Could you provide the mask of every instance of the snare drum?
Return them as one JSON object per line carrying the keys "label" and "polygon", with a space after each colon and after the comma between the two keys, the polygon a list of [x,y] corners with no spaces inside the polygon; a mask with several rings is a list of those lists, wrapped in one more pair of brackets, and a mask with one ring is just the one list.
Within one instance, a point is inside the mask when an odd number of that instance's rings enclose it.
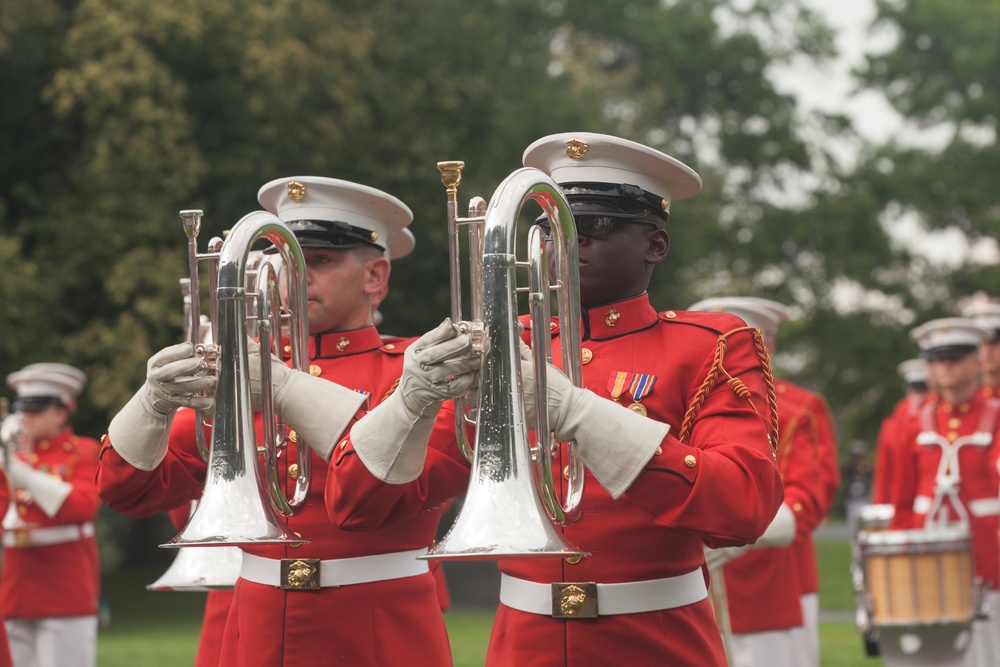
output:
{"label": "snare drum", "polygon": [[970,623],[975,611],[974,570],[970,534],[966,526],[948,526],[924,530],[860,531],[857,538],[863,565],[864,581],[870,601],[872,626],[879,627]]}
{"label": "snare drum", "polygon": [[895,511],[895,507],[890,504],[868,504],[861,507],[858,514],[860,530],[884,530],[890,528]]}

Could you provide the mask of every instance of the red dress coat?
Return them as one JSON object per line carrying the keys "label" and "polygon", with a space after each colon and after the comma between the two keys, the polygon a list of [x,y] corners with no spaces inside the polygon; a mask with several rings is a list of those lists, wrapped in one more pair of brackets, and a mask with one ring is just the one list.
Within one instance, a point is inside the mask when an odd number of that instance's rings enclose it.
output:
{"label": "red dress coat", "polygon": [[[753,549],[723,567],[731,626],[733,633],[748,633],[787,629],[802,626],[803,620],[800,598],[802,594],[800,571],[808,565],[800,562],[795,544],[785,547]],[[824,403],[821,397],[784,380],[775,380],[779,420],[779,440],[777,452],[777,462],[784,488],[784,503],[794,514],[796,521],[796,541],[809,538],[825,512],[827,505],[827,493],[824,487],[824,469],[822,465],[821,440],[824,436],[816,419],[815,405]]]}
{"label": "red dress coat", "polygon": [[[840,485],[840,470],[835,425],[830,409],[825,399],[818,394],[812,393],[802,398],[804,402],[798,413],[800,421],[793,428],[808,428],[815,441],[820,471],[822,493],[816,497],[821,500],[817,510],[797,517],[798,528],[793,548],[796,552],[799,564],[800,582],[803,595],[817,593],[819,589],[818,565],[813,532],[826,517],[832,507]],[[782,394],[790,384],[779,380],[775,384],[778,392],[779,418],[782,411]]]}
{"label": "red dress coat", "polygon": [[[996,466],[1000,450],[1000,398],[991,397],[980,389],[968,402],[953,405],[937,398],[924,405],[918,418],[912,422],[907,438],[909,447],[900,459],[900,480],[910,480],[895,491],[899,503],[892,524],[894,528],[924,528],[935,495],[936,483],[943,450],[939,443],[947,443],[951,448],[965,441],[958,449],[957,458],[959,477],[958,498],[969,518],[975,562],[975,574],[982,578],[984,586],[996,590],[1000,582],[1000,544],[998,540],[998,516],[1000,512],[1000,479]],[[968,437],[975,433],[988,433],[983,442],[970,442]],[[956,521],[960,515],[947,503],[949,520]],[[919,444],[928,434],[939,439],[935,444]]]}
{"label": "red dress coat", "polygon": [[30,541],[31,529],[63,526],[79,528],[81,537],[70,541],[40,546],[5,546],[0,594],[4,613],[7,618],[36,619],[51,617],[96,615],[100,591],[100,571],[98,550],[94,533],[94,522],[101,505],[94,482],[99,446],[95,439],[76,435],[68,428],[52,439],[35,441],[32,453],[24,460],[35,469],[58,477],[72,486],[71,490],[54,517],[48,517],[26,492],[16,489],[17,511],[26,528],[26,536]]}
{"label": "red dress coat", "polygon": [[[240,579],[235,586],[233,606],[226,624],[220,664],[252,667],[334,665],[425,665],[432,667],[451,664],[451,652],[432,573],[407,578],[306,591],[289,591]],[[200,496],[207,468],[194,443],[192,411],[180,410],[175,418],[166,459],[154,470],[146,473],[127,464],[111,447],[105,447],[98,475],[98,487],[107,505],[130,516],[146,516],[176,507]],[[339,559],[411,550],[431,545],[439,522],[441,510],[432,510],[385,529],[362,533],[345,531],[330,524],[323,501],[328,466],[313,453],[313,479],[305,507],[286,522],[289,530],[311,541],[301,546],[272,545],[247,547],[244,552],[272,559],[285,557]],[[370,405],[376,405],[395,385],[401,373],[402,354],[410,340],[380,338],[374,326],[358,330],[309,336],[310,372],[370,396]],[[281,479],[289,480],[288,464],[297,460],[296,446],[292,443],[279,463]]]}
{"label": "red dress coat", "polygon": [[[219,667],[223,633],[234,595],[232,590],[217,589],[208,591],[206,595],[206,602],[196,655],[194,667]],[[188,503],[169,512],[171,521],[176,529],[181,530],[185,526],[190,515],[190,504]]]}
{"label": "red dress coat", "polygon": [[[707,578],[702,545],[727,546],[751,543],[765,530],[782,500],[781,483],[768,438],[770,423],[767,382],[758,350],[747,330],[721,337],[743,324],[727,314],[655,312],[645,295],[584,312],[583,343],[583,382],[586,387],[609,401],[618,372],[641,373],[654,380],[652,391],[640,399],[623,393],[618,400],[624,405],[641,401],[649,417],[672,425],[661,446],[622,497],[615,501],[588,472],[580,519],[561,529],[568,542],[592,554],[574,563],[558,558],[504,559],[498,565],[505,574],[539,583],[571,581],[608,583],[635,582],[683,575],[698,570]],[[725,664],[724,648],[708,598],[699,602],[666,610],[575,620],[556,619],[500,606],[495,619],[486,663],[493,666],[616,665],[656,664],[700,667]],[[404,485],[385,485],[372,476],[348,446],[333,458],[333,484],[326,498],[336,524],[371,528],[409,519],[468,489],[469,470],[448,433],[434,434],[420,478]],[[704,383],[723,353],[722,368],[716,383]],[[561,358],[557,323],[553,329],[553,359]],[[562,455],[552,457],[555,477],[562,480]],[[689,406],[692,414],[687,428],[682,428]],[[727,385],[729,375],[740,380]]]}
{"label": "red dress coat", "polygon": [[876,447],[876,454],[873,475],[872,504],[897,504],[894,495],[900,483],[894,478],[900,471],[898,460],[901,451],[905,452],[910,446],[905,437],[912,429],[912,423],[918,416],[921,406],[930,399],[925,396],[910,395],[904,398],[897,403],[892,413],[884,419],[880,427]]}

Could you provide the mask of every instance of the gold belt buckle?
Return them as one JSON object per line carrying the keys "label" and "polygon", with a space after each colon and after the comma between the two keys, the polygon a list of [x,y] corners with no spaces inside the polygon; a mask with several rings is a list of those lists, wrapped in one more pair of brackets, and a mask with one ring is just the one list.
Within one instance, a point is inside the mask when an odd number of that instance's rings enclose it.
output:
{"label": "gold belt buckle", "polygon": [[30,531],[30,529],[21,527],[13,529],[14,535],[15,548],[22,549],[32,547],[32,541]]}
{"label": "gold belt buckle", "polygon": [[284,590],[318,590],[320,586],[320,559],[312,558],[286,558],[280,560],[280,588]]}
{"label": "gold belt buckle", "polygon": [[551,584],[552,602],[552,618],[575,619],[596,618],[598,614],[597,584],[593,582],[556,582]]}

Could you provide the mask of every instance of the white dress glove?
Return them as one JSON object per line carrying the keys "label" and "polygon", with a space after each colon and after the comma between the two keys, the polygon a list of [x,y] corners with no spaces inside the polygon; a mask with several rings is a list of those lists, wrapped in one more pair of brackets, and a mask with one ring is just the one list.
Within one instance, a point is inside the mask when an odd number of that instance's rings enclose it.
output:
{"label": "white dress glove", "polygon": [[[338,439],[366,399],[365,395],[330,381],[291,368],[272,353],[270,358],[273,404],[275,412],[325,461],[329,461]],[[254,410],[259,412],[261,404],[261,373],[260,350],[257,342],[250,340],[248,344],[249,371],[251,390],[251,402]]]}
{"label": "white dress glove", "polygon": [[356,452],[370,472],[379,479],[392,484],[403,484],[416,479],[422,470],[428,442],[439,410],[444,400],[463,396],[477,385],[481,359],[471,356],[471,341],[468,335],[459,335],[450,320],[446,319],[436,328],[425,334],[406,349],[399,388],[352,427],[351,436]]}
{"label": "white dress glove", "polygon": [[[557,368],[549,364],[547,379],[547,408],[550,428],[560,442],[575,441],[581,460],[613,498],[617,499],[627,490],[660,445],[669,430],[669,425],[650,419],[575,385]],[[529,425],[535,423],[535,410],[534,373],[531,349],[522,344],[520,348],[523,393]]]}
{"label": "white dress glove", "polygon": [[33,500],[48,517],[54,517],[72,490],[72,485],[60,478],[35,469],[17,457],[12,457],[10,464],[10,478],[14,487],[30,492]]}
{"label": "white dress glove", "polygon": [[705,547],[705,554],[706,564],[709,570],[716,571],[721,569],[728,562],[741,556],[749,550],[750,545],[745,545],[741,546],[714,548]]}
{"label": "white dress glove", "polygon": [[208,410],[213,407],[216,382],[214,375],[203,375],[204,360],[194,354],[194,347],[189,341],[162,349],[151,357],[147,364],[147,379],[140,389],[114,417],[107,430],[112,446],[128,463],[141,470],[152,470],[162,462],[168,448],[169,428],[177,408],[188,407],[198,410]]}
{"label": "white dress glove", "polygon": [[783,547],[791,545],[794,541],[796,533],[796,520],[793,512],[787,505],[782,504],[764,533],[755,543],[754,547]]}

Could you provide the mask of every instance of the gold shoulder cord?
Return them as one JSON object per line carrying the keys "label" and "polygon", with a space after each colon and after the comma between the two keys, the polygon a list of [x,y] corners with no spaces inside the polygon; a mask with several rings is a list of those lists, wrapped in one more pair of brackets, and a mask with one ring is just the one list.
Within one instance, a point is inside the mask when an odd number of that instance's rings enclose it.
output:
{"label": "gold shoulder cord", "polygon": [[776,456],[778,437],[778,418],[773,377],[768,355],[759,329],[752,327],[742,327],[720,335],[717,342],[712,367],[685,413],[684,419],[677,438],[683,443],[687,443],[690,437],[694,421],[704,401],[717,382],[720,373],[725,374],[728,384],[738,396],[747,400],[753,410],[760,416],[760,413],[750,398],[751,392],[739,378],[732,377],[724,368],[723,363],[726,351],[728,347],[727,338],[740,332],[749,332],[754,342],[754,346],[764,374],[766,394],[770,416],[770,429],[768,435],[771,447],[772,456]]}

